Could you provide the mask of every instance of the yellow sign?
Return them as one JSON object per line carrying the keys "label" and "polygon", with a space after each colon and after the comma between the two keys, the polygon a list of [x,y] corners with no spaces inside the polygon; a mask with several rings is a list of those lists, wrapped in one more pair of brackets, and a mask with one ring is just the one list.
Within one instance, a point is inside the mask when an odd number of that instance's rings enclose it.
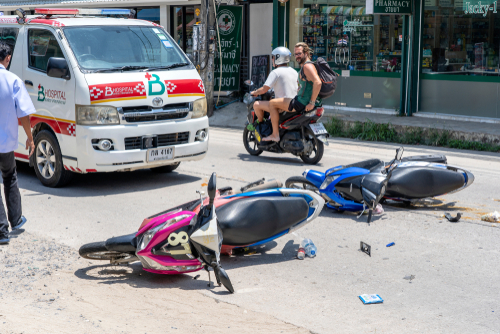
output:
{"label": "yellow sign", "polygon": [[200,10],[199,8],[196,8],[195,11],[196,16],[199,16],[201,11]]}

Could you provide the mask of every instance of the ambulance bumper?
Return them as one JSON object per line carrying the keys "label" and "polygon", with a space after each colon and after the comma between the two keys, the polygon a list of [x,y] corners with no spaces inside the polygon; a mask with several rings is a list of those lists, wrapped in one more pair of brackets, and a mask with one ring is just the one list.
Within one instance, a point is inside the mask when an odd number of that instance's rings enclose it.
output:
{"label": "ambulance bumper", "polygon": [[[202,160],[208,151],[209,129],[208,117],[197,118],[182,121],[118,125],[110,126],[77,126],[76,130],[77,136],[78,167],[83,173],[98,172],[129,171],[175,164],[184,161]],[[149,162],[147,156],[148,150],[143,143],[143,137],[157,137],[158,147],[174,147],[174,154],[173,159]],[[113,145],[112,149],[108,151],[100,150],[95,143],[102,139],[109,139]],[[200,135],[201,131],[205,131],[206,135],[203,139]]]}

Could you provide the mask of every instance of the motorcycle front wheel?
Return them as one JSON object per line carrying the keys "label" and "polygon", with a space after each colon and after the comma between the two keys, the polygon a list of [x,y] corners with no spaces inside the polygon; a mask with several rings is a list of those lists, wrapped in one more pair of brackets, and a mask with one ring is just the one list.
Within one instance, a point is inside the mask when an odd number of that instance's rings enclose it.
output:
{"label": "motorcycle front wheel", "polygon": [[97,242],[86,244],[80,247],[79,252],[80,256],[87,259],[94,260],[113,260],[113,261],[117,260],[124,259],[131,256],[131,254],[118,252],[114,251],[109,251],[105,246],[105,242],[103,241],[101,242]]}
{"label": "motorcycle front wheel", "polygon": [[301,176],[295,176],[287,179],[285,183],[286,188],[297,189],[306,190],[310,190],[315,192],[319,194],[319,189],[311,182],[305,178]]}
{"label": "motorcycle front wheel", "polygon": [[302,159],[304,163],[314,165],[318,163],[322,158],[324,151],[324,146],[323,142],[316,137],[312,131],[308,128],[306,128],[305,131],[305,135],[308,140],[312,141],[313,147],[313,148],[312,152],[308,155],[303,154],[299,156]]}
{"label": "motorcycle front wheel", "polygon": [[257,156],[259,155],[264,151],[257,148],[257,140],[253,131],[250,131],[245,127],[243,134],[243,141],[245,148],[250,155]]}

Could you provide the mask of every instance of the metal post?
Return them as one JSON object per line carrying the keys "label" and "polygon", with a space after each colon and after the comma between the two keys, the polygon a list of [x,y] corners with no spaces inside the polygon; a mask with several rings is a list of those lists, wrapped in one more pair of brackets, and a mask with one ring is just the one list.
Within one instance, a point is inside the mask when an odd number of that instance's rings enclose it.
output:
{"label": "metal post", "polygon": [[214,109],[214,53],[215,49],[214,38],[215,21],[213,4],[211,5],[210,0],[201,0],[201,22],[202,27],[200,30],[199,47],[200,75],[203,81],[207,103],[207,115],[212,117]]}

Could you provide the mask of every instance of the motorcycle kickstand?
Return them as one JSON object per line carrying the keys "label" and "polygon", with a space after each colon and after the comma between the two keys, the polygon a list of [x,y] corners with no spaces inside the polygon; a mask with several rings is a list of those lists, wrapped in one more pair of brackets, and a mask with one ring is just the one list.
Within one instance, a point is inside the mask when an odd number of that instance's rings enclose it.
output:
{"label": "motorcycle kickstand", "polygon": [[209,283],[206,285],[209,287],[211,287],[211,277],[210,272],[207,265],[205,265],[204,268],[207,272],[208,274],[209,279]]}

